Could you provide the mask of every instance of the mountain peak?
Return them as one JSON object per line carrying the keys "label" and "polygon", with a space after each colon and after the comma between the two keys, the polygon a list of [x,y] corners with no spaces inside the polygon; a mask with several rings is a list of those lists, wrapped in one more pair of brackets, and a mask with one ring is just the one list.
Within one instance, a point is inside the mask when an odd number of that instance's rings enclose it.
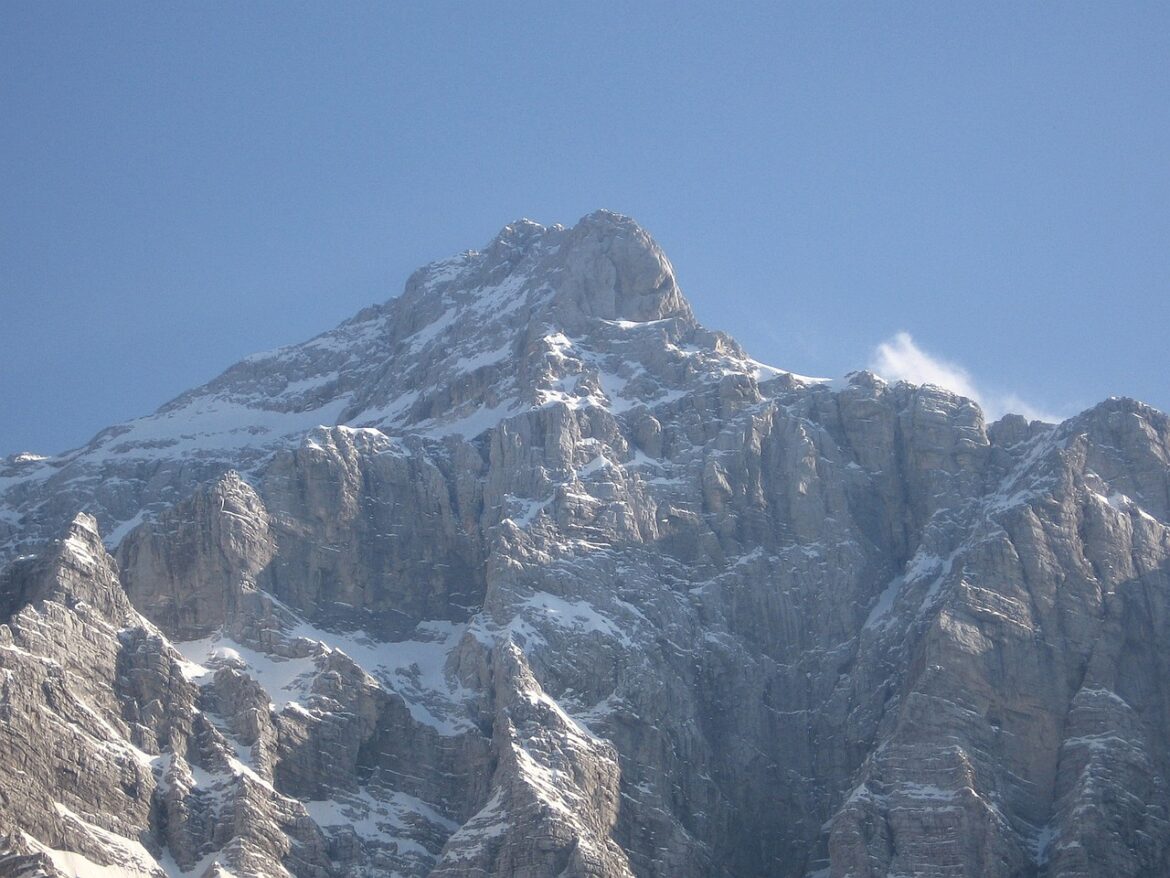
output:
{"label": "mountain peak", "polygon": [[559,256],[564,275],[561,285],[562,318],[574,323],[577,315],[587,318],[644,322],[674,317],[693,321],[693,313],[677,284],[672,265],[651,235],[631,219],[608,211],[598,211],[587,216],[566,232]]}
{"label": "mountain peak", "polygon": [[92,502],[112,546],[138,521],[138,509],[119,494],[116,480],[107,484],[92,475],[129,464],[170,467],[177,460],[193,464],[157,504],[184,497],[197,481],[232,467],[248,474],[277,449],[295,447],[317,425],[375,428],[392,437],[474,437],[521,412],[562,404],[572,409],[604,409],[615,415],[700,393],[734,376],[748,383],[771,380],[782,372],[752,361],[732,340],[699,326],[677,283],[672,265],[651,235],[630,217],[599,209],[569,228],[521,219],[505,226],[486,246],[431,263],[411,275],[401,296],[364,310],[337,327],[305,342],[247,357],[204,386],[187,391],[151,415],[103,430],[84,448],[57,459],[27,463],[6,461],[3,474],[22,484],[78,483],[78,501]]}
{"label": "mountain peak", "polygon": [[0,874],[84,875],[497,876],[505,874],[751,878],[857,874],[938,874],[938,864],[972,864],[964,875],[1170,875],[1167,705],[1170,688],[1170,420],[1131,400],[1112,399],[1058,427],[1011,416],[986,428],[976,403],[934,385],[889,384],[867,371],[831,387],[752,361],[734,340],[696,324],[659,247],[632,219],[600,211],[569,228],[514,222],[487,245],[417,272],[404,294],[306,342],[252,357],[148,417],[112,427],[67,457],[0,461],[0,551],[22,556],[0,569]]}
{"label": "mountain peak", "polygon": [[497,300],[505,293],[511,302],[519,295],[541,299],[530,304],[548,306],[550,322],[567,332],[581,331],[592,320],[623,320],[643,322],[676,317],[693,323],[693,311],[679,288],[671,264],[653,237],[632,218],[607,210],[599,210],[585,216],[572,227],[546,226],[524,218],[505,226],[482,250],[473,250],[429,264],[412,275],[402,296],[384,306],[396,308],[395,323],[412,331],[465,306],[477,311],[485,298],[498,307],[506,303]]}

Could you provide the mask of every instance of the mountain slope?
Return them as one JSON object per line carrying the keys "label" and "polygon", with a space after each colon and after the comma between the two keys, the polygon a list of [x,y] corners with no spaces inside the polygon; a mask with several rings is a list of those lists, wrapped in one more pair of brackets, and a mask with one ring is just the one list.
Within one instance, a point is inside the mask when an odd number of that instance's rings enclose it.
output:
{"label": "mountain slope", "polygon": [[92,512],[114,545],[144,510],[161,510],[226,468],[250,472],[280,448],[294,447],[316,425],[371,426],[391,436],[474,436],[512,414],[558,402],[607,408],[616,412],[678,396],[698,381],[716,381],[728,374],[781,374],[750,360],[729,337],[701,329],[677,286],[668,260],[647,234],[629,219],[601,211],[569,230],[522,221],[506,227],[488,247],[429,265],[412,275],[402,296],[365,310],[340,326],[305,343],[249,357],[208,384],[180,396],[150,416],[103,430],[85,447],[52,459],[25,454],[6,459],[0,469],[0,495],[6,503],[0,529],[8,554],[36,539],[51,538],[80,507]]}
{"label": "mountain slope", "polygon": [[143,419],[102,432],[87,447],[52,460],[6,460],[0,479],[6,552],[13,557],[0,583],[0,712],[11,783],[0,799],[1,874],[110,867],[141,874],[763,876],[1166,874],[1170,717],[1167,560],[1170,544],[1170,422],[1142,404],[1112,399],[1057,427],[1009,417],[988,428],[977,405],[934,387],[891,386],[863,372],[839,388],[756,363],[730,339],[697,325],[663,253],[632,220],[600,211],[570,229],[514,223],[487,247],[418,271],[403,294],[306,343],[250,358]]}

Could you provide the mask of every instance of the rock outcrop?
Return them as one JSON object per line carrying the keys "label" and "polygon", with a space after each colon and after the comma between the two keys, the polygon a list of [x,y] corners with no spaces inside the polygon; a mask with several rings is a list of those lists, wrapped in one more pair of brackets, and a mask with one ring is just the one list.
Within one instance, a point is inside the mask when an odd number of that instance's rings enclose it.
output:
{"label": "rock outcrop", "polygon": [[1162,876],[1170,867],[1170,419],[1138,402],[1111,399],[1058,426],[1009,417],[988,426],[976,404],[939,388],[889,384],[865,372],[836,385],[767,367],[695,321],[663,253],[633,221],[601,211],[571,229],[516,222],[486,248],[420,269],[401,295],[304,344],[253,357],[146,418],[106,430],[86,447],[57,458],[6,460],[0,470],[0,538],[7,561],[0,587],[0,876],[98,874],[215,876],[822,876]]}

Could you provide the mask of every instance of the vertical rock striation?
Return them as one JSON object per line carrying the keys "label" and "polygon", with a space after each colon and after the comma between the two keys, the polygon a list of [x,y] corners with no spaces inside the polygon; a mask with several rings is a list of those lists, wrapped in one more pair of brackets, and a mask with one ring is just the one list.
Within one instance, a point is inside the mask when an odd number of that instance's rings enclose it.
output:
{"label": "vertical rock striation", "polygon": [[86,447],[57,458],[9,458],[0,467],[0,767],[0,876],[99,874],[215,876],[793,876],[1156,876],[1170,874],[1170,526],[1170,421],[1142,404],[1114,398],[1058,426],[1009,417],[988,426],[977,406],[940,388],[893,385],[862,372],[837,385],[772,368],[697,323],[660,248],[630,219],[599,211],[570,229],[515,222],[486,247],[416,271],[403,294],[306,343],[252,357],[147,417],[103,431]]}

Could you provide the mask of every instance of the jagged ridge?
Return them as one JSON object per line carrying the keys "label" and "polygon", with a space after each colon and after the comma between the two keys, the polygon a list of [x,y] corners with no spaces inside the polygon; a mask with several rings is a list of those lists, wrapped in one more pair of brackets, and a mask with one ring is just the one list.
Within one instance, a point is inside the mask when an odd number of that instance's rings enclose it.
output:
{"label": "jagged ridge", "polygon": [[[1,871],[113,866],[132,874],[375,875],[984,875],[1161,874],[1167,871],[1170,649],[1166,645],[1170,496],[1170,427],[1165,416],[1134,402],[1113,399],[1057,427],[1008,418],[988,428],[975,404],[933,387],[890,386],[863,372],[839,388],[757,364],[729,339],[697,325],[660,250],[631,220],[601,212],[568,230],[517,222],[485,249],[423,268],[401,296],[308,343],[246,360],[211,383],[59,460],[6,461],[9,545],[31,545],[72,520],[67,538],[6,567],[0,587],[0,716],[15,781],[0,799]],[[115,525],[116,562],[97,538],[98,522]]]}

